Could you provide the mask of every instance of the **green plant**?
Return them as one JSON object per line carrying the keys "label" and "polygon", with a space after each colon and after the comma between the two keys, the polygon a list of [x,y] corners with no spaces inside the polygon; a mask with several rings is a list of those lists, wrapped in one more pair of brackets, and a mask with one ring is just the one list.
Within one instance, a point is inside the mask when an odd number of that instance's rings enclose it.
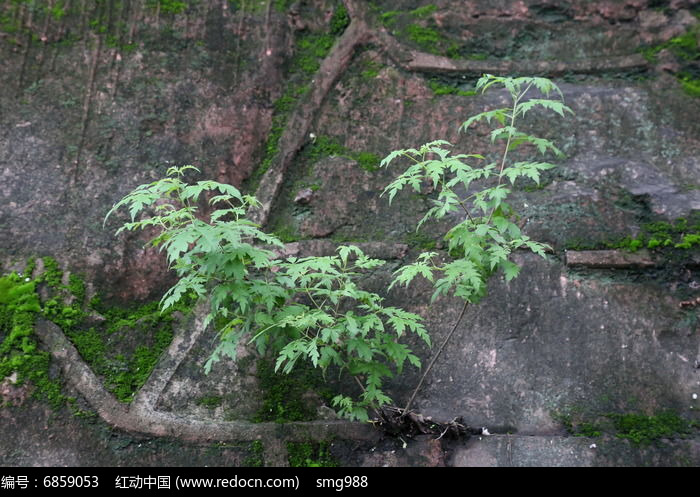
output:
{"label": "green plant", "polygon": [[334,12],[332,17],[330,21],[330,28],[331,34],[337,36],[343,33],[343,32],[350,23],[350,19],[349,15],[345,6],[341,3]]}
{"label": "green plant", "polygon": [[273,421],[279,423],[294,421],[307,421],[316,418],[316,406],[309,402],[305,396],[311,391],[317,394],[329,401],[333,396],[319,370],[309,363],[298,365],[291,373],[279,375],[275,368],[275,360],[261,359],[257,361],[256,374],[262,394],[262,404],[254,418],[255,422]]}
{"label": "green plant", "polygon": [[513,78],[485,75],[477,82],[476,89],[484,92],[494,85],[504,86],[511,98],[512,106],[488,111],[471,117],[459,127],[465,132],[475,123],[495,121],[501,125],[490,132],[491,143],[504,142],[500,160],[479,166],[472,164],[477,161],[484,161],[484,156],[477,154],[451,155],[448,142],[439,140],[428,143],[417,149],[404,149],[391,152],[382,162],[381,166],[389,166],[395,159],[404,158],[411,162],[409,167],[385,188],[390,203],[398,192],[408,186],[419,193],[425,184],[431,184],[437,192],[437,199],[418,224],[417,230],[428,221],[438,222],[459,216],[461,220],[449,229],[445,236],[451,260],[443,262],[435,252],[422,252],[416,261],[397,270],[391,286],[408,284],[419,274],[434,284],[432,300],[451,293],[465,301],[459,317],[425,372],[407,405],[408,410],[425,376],[456,329],[464,314],[469,303],[477,303],[486,293],[488,279],[500,269],[508,282],[519,274],[520,267],[508,258],[516,249],[527,249],[544,257],[547,246],[531,239],[522,233],[515,221],[518,215],[506,200],[511,191],[507,184],[514,185],[519,178],[527,178],[539,184],[541,172],[555,167],[552,163],[539,161],[509,161],[509,153],[522,145],[531,144],[542,154],[550,153],[561,155],[560,151],[551,141],[525,133],[516,128],[516,122],[534,108],[539,107],[553,111],[563,117],[566,112],[572,112],[562,101],[545,98],[525,98],[532,89],[536,89],[546,97],[553,92],[564,98],[557,86],[548,79],[528,77]]}
{"label": "green plant", "polygon": [[155,9],[159,9],[163,13],[174,14],[178,14],[184,12],[188,7],[187,3],[179,0],[148,0],[147,4],[151,8]]}
{"label": "green plant", "polygon": [[243,462],[243,466],[250,467],[260,467],[264,466],[264,446],[260,440],[254,440],[250,445],[248,449],[249,455],[245,458]]}
{"label": "green plant", "polygon": [[700,60],[700,28],[696,25],[691,27],[683,34],[675,37],[659,45],[643,47],[639,50],[646,59],[654,65],[657,61],[657,55],[663,50],[667,50],[671,52],[680,65],[680,69],[675,75],[685,92],[692,97],[700,97],[700,79],[698,76],[696,67],[698,58]]}
{"label": "green plant", "polygon": [[207,395],[209,396],[204,396],[197,399],[196,404],[200,406],[204,407],[208,409],[214,409],[222,405],[223,400],[220,396],[212,395]]}
{"label": "green plant", "polygon": [[428,85],[436,96],[447,95],[469,96],[473,96],[477,94],[477,92],[472,90],[461,90],[454,86],[447,85],[435,80],[428,81]]}
{"label": "green plant", "polygon": [[679,218],[672,223],[661,221],[652,222],[642,225],[640,232],[636,237],[628,236],[616,241],[606,242],[607,247],[635,252],[644,247],[653,250],[670,252],[674,249],[691,250],[695,247],[700,245],[700,217],[697,212],[693,212],[689,219]]}
{"label": "green plant", "polygon": [[[198,171],[192,165],[168,169],[166,178],[137,188],[113,206],[104,221],[117,210],[126,206],[132,218],[116,232],[154,227],[161,232],[150,243],[166,252],[168,262],[180,278],[161,300],[162,309],[168,309],[186,295],[193,294],[209,301],[209,311],[203,324],[217,323],[220,331],[220,342],[205,365],[206,372],[223,356],[235,358],[243,336],[262,353],[270,349],[277,357],[274,370],[290,373],[298,361],[308,361],[325,372],[332,366],[353,376],[362,393],[356,396],[341,394],[332,399],[340,415],[353,419],[368,420],[367,408],[377,408],[392,400],[382,391],[382,382],[396,371],[400,372],[405,362],[420,366],[420,361],[399,339],[407,332],[415,333],[428,344],[429,338],[419,316],[395,307],[385,307],[379,295],[361,289],[356,282],[366,273],[382,265],[384,261],[369,258],[359,248],[351,246],[340,247],[336,256],[277,259],[272,251],[265,247],[284,246],[277,237],[265,233],[246,219],[247,210],[259,204],[254,197],[241,194],[235,187],[211,181],[200,181],[195,184],[186,183],[183,176],[189,171]],[[206,216],[197,216],[200,196],[207,193],[213,211]],[[137,221],[135,217],[145,211],[151,215]]]}
{"label": "green plant", "polygon": [[[20,385],[29,380],[35,387],[34,396],[48,401],[52,407],[58,408],[67,400],[61,392],[61,384],[49,375],[50,354],[39,349],[33,333],[36,316],[42,309],[36,290],[36,281],[27,276],[22,276],[14,272],[0,278],[0,349],[0,379],[14,376],[15,385]],[[25,275],[31,273],[25,270]]]}
{"label": "green plant", "polygon": [[674,412],[670,411],[666,411],[655,415],[650,416],[642,414],[632,413],[622,414],[614,413],[607,416],[613,423],[617,437],[627,439],[637,445],[646,445],[664,438],[672,438],[680,436],[685,436],[690,434],[695,424],[684,419]]}
{"label": "green plant", "polygon": [[336,467],[339,465],[337,460],[330,454],[330,448],[327,442],[316,443],[306,442],[287,442],[288,459],[290,467]]}

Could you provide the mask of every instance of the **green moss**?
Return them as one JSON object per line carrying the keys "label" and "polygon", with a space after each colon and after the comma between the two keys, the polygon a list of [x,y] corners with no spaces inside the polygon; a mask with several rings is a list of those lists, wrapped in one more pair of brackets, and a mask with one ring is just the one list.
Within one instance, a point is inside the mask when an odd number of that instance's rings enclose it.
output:
{"label": "green moss", "polygon": [[664,44],[665,48],[669,48],[675,55],[684,60],[696,60],[700,58],[699,43],[700,28],[695,26],[682,35],[673,38]]}
{"label": "green moss", "polygon": [[328,53],[332,47],[335,40],[334,35],[323,33],[305,33],[298,38],[296,48],[296,53],[292,64],[293,72],[297,72],[301,71],[310,75],[315,73],[320,66],[320,62]]}
{"label": "green moss", "polygon": [[467,91],[461,90],[458,87],[447,85],[435,80],[430,80],[428,84],[435,96],[448,95],[468,96],[472,96],[476,95],[476,91],[470,90]]}
{"label": "green moss", "polygon": [[431,20],[427,22],[433,26],[426,26],[426,19],[430,18],[437,10],[437,5],[429,4],[410,11],[404,12],[395,10],[383,12],[379,14],[380,21],[385,27],[395,29],[394,34],[403,39],[415,45],[423,51],[435,54],[455,58],[460,56],[458,44],[450,41],[439,31],[435,27],[435,22]]}
{"label": "green moss", "polygon": [[312,392],[329,401],[333,394],[329,391],[320,371],[310,365],[299,365],[290,374],[279,374],[275,372],[273,360],[262,359],[257,362],[257,375],[262,395],[262,406],[254,418],[254,422],[274,421],[280,423],[292,421],[308,421],[316,418],[316,407],[305,396]]}
{"label": "green moss", "polygon": [[74,274],[70,274],[69,277],[68,291],[74,296],[78,305],[81,306],[84,304],[86,295],[86,289],[85,284],[83,278],[78,276]]}
{"label": "green moss", "polygon": [[689,95],[693,97],[700,97],[700,79],[697,72],[697,62],[700,58],[700,24],[690,28],[683,34],[673,38],[664,43],[658,45],[641,47],[639,51],[649,62],[653,64],[657,62],[657,55],[663,50],[668,50],[674,55],[681,66],[681,70],[676,75],[684,91]]}
{"label": "green moss", "polygon": [[196,402],[197,405],[204,407],[208,409],[214,409],[222,405],[223,400],[220,396],[212,395],[207,395],[209,396],[204,396],[197,399]]}
{"label": "green moss", "polygon": [[300,237],[294,227],[288,224],[276,228],[273,233],[278,239],[284,243],[292,243],[298,241]]}
{"label": "green moss", "polygon": [[63,272],[60,268],[57,261],[51,257],[43,257],[42,261],[44,265],[44,272],[39,276],[38,281],[45,282],[49,287],[58,288],[62,286]]}
{"label": "green moss", "polygon": [[427,4],[427,5],[417,8],[410,12],[410,16],[411,15],[418,18],[425,18],[430,16],[437,11],[437,6],[433,4]]}
{"label": "green moss", "polygon": [[640,233],[636,237],[628,236],[618,240],[605,242],[604,247],[635,252],[642,248],[659,251],[686,250],[693,250],[700,246],[700,213],[694,212],[689,219],[679,218],[672,223],[661,221],[647,223],[642,226]]}
{"label": "green moss", "polygon": [[405,32],[408,39],[416,43],[421,48],[426,51],[432,52],[435,48],[442,40],[441,34],[434,29],[414,24],[405,27]]}
{"label": "green moss", "polygon": [[561,412],[557,412],[551,413],[552,419],[562,424],[568,434],[573,436],[584,437],[600,437],[604,428],[594,422],[583,419],[584,415],[580,409],[574,408],[568,408]]}
{"label": "green moss", "polygon": [[692,435],[700,426],[697,421],[692,421],[685,419],[673,411],[664,411],[651,415],[633,412],[629,413],[617,413],[603,412],[599,410],[576,407],[569,407],[551,414],[553,419],[561,423],[569,435],[587,437],[600,437],[604,435],[608,435],[629,440],[636,445],[647,445],[665,438],[682,438]]}
{"label": "green moss", "polygon": [[330,30],[331,34],[337,36],[342,34],[350,23],[350,19],[349,15],[345,6],[341,3],[335,10],[333,15],[330,21]]}
{"label": "green moss", "polygon": [[309,147],[307,156],[310,163],[314,163],[323,158],[331,156],[346,156],[349,152],[349,150],[334,139],[327,136],[322,135],[317,137],[313,143]]}
{"label": "green moss", "polygon": [[[276,11],[280,13],[286,13],[294,3],[296,1],[294,0],[274,0],[274,4],[273,4]],[[266,4],[265,2],[261,2],[261,3],[264,7]]]}
{"label": "green moss", "polygon": [[70,338],[83,359],[89,364],[97,364],[106,357],[107,350],[106,345],[99,333],[94,328],[90,328],[87,330],[80,332],[71,333]]}
{"label": "green moss", "polygon": [[680,74],[679,77],[683,90],[689,95],[693,97],[700,97],[700,78],[694,78],[687,74]]}
{"label": "green moss", "polygon": [[427,251],[434,249],[436,246],[436,240],[420,231],[410,232],[406,237],[406,242],[409,246],[418,248],[422,250]]}
{"label": "green moss", "polygon": [[154,10],[157,9],[162,13],[167,14],[178,14],[184,12],[188,7],[187,3],[183,1],[177,0],[148,0],[147,5]]}
{"label": "green moss", "polygon": [[305,442],[287,442],[288,459],[290,467],[338,467],[339,463],[330,453],[330,444],[326,442],[319,443]]}
{"label": "green moss", "polygon": [[409,12],[403,12],[396,10],[387,11],[379,14],[380,20],[385,27],[390,27],[394,26],[398,18],[403,15],[409,16],[415,18],[428,18],[437,11],[437,6],[433,4],[429,4],[418,8],[417,8]]}
{"label": "green moss", "polygon": [[387,11],[380,14],[380,20],[382,24],[386,27],[392,27],[395,23],[397,18],[402,12],[395,10]]}
{"label": "green moss", "polygon": [[[122,402],[130,402],[138,390],[147,380],[164,350],[170,345],[173,335],[173,311],[188,312],[191,302],[183,302],[181,306],[161,312],[156,301],[129,308],[96,306],[98,311],[106,318],[102,326],[83,329],[79,326],[72,326],[64,330],[88,365],[99,375],[103,377],[106,388],[110,391]],[[143,342],[133,348],[127,344],[134,342]]]}
{"label": "green moss", "polygon": [[382,66],[380,63],[370,60],[363,62],[364,68],[361,73],[362,78],[370,80],[375,78],[378,76]]}
{"label": "green moss", "polygon": [[3,340],[0,344],[0,379],[16,374],[16,384],[21,385],[28,381],[36,387],[33,394],[36,398],[47,401],[53,408],[59,408],[67,399],[62,393],[61,383],[49,375],[50,355],[46,352],[40,351],[33,334],[36,315],[41,309],[39,299],[35,289],[36,281],[26,281],[26,277],[20,277],[16,272],[0,278],[0,336]]}
{"label": "green moss", "polygon": [[686,249],[690,249],[695,246],[700,246],[700,234],[687,234],[683,236],[683,237],[680,243],[674,245],[675,248]]}
{"label": "green moss", "polygon": [[248,449],[249,455],[245,458],[243,462],[243,466],[250,467],[263,467],[265,463],[264,458],[264,448],[262,442],[258,440],[251,443]]}
{"label": "green moss", "polygon": [[27,261],[27,263],[24,270],[24,276],[32,278],[34,272],[36,268],[36,260],[34,257],[30,257]]}
{"label": "green moss", "polygon": [[329,52],[335,40],[335,35],[326,33],[305,33],[298,37],[296,44],[296,52],[290,65],[290,84],[284,94],[275,101],[271,128],[264,147],[264,155],[259,166],[248,182],[248,190],[255,190],[262,176],[266,173],[279,151],[279,141],[286,128],[287,121],[300,98],[309,91],[308,83],[319,68],[321,61]]}
{"label": "green moss", "polygon": [[368,152],[359,152],[354,154],[354,158],[358,163],[363,170],[370,172],[375,172],[379,170],[379,166],[381,159],[378,155]]}
{"label": "green moss", "polygon": [[608,418],[612,420],[616,433],[616,437],[627,439],[637,445],[646,445],[664,438],[677,438],[690,435],[694,428],[697,428],[697,423],[692,422],[682,418],[678,414],[671,411],[666,411],[655,415],[649,416],[647,415],[634,413],[624,414],[609,414]]}
{"label": "green moss", "polygon": [[318,162],[322,158],[334,156],[349,158],[357,162],[360,167],[369,172],[375,172],[379,169],[380,157],[373,153],[365,151],[352,151],[343,146],[336,139],[322,135],[316,138],[304,151],[304,159],[311,164]]}
{"label": "green moss", "polygon": [[[188,312],[194,299],[185,299],[174,308],[161,314],[157,301],[127,309],[104,306],[97,297],[91,300],[90,305],[106,318],[100,326],[84,327],[87,314],[82,309],[85,298],[85,284],[77,275],[71,275],[68,286],[62,284],[63,273],[55,259],[44,257],[44,272],[33,281],[27,281],[15,274],[0,279],[0,336],[6,336],[0,348],[1,373],[5,376],[16,370],[20,379],[29,378],[37,387],[38,392],[56,407],[67,399],[60,394],[60,382],[48,378],[49,355],[38,351],[33,335],[35,318],[38,313],[58,325],[71,340],[82,357],[98,375],[104,376],[106,386],[122,401],[130,401],[136,391],[144,384],[164,349],[168,347],[172,339],[173,311]],[[135,334],[141,334],[141,343],[124,355],[115,350],[114,342],[123,342]],[[35,291],[37,283],[45,284],[50,295],[42,306]],[[72,306],[64,303],[70,296],[74,297]]]}

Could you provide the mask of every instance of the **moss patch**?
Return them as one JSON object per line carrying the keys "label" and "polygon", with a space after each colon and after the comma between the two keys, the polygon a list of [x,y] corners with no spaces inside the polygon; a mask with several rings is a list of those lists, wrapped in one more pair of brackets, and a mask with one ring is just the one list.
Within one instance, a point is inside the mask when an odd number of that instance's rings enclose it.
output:
{"label": "moss patch", "polygon": [[173,335],[174,311],[189,312],[189,307],[185,303],[177,309],[171,308],[161,313],[157,301],[128,308],[112,307],[104,307],[93,301],[96,311],[106,318],[103,322],[88,327],[83,323],[63,329],[72,341],[83,358],[98,376],[103,378],[106,388],[110,391],[122,402],[130,402],[140,387],[145,383],[164,350],[170,345]]}
{"label": "moss patch", "polygon": [[610,414],[606,416],[612,421],[617,437],[627,439],[637,445],[647,445],[665,438],[682,438],[688,436],[700,427],[697,422],[689,421],[681,417],[677,413],[670,411],[665,411],[655,415],[648,415],[635,413],[621,414]]}
{"label": "moss patch", "polygon": [[663,439],[673,439],[690,437],[700,429],[700,423],[681,417],[678,413],[668,410],[649,415],[649,414],[633,412],[627,413],[599,413],[577,408],[569,408],[552,414],[553,419],[561,423],[568,433],[575,436],[596,438],[607,435],[629,440],[635,445],[641,446],[659,443]]}
{"label": "moss patch", "polygon": [[345,6],[341,3],[335,10],[332,17],[330,21],[330,31],[332,35],[337,36],[342,34],[350,23],[350,19],[349,15]]}
{"label": "moss patch", "polygon": [[338,467],[340,463],[330,454],[330,444],[327,442],[318,443],[306,442],[287,442],[288,459],[290,467]]}
{"label": "moss patch", "polygon": [[[129,402],[147,379],[162,353],[169,345],[172,339],[173,312],[188,312],[192,301],[185,300],[177,307],[161,313],[157,302],[147,303],[127,309],[102,305],[98,297],[93,298],[85,311],[86,287],[80,276],[70,274],[68,285],[63,285],[63,272],[55,259],[44,257],[44,271],[33,280],[29,276],[35,269],[34,261],[27,264],[24,277],[14,273],[0,278],[0,379],[16,374],[16,384],[20,385],[29,380],[35,387],[35,395],[56,408],[71,400],[62,394],[60,380],[49,375],[50,355],[40,350],[34,336],[34,324],[38,315],[53,322],[61,328],[93,371],[104,378],[106,387],[121,401]],[[36,291],[39,286],[44,287],[48,297],[42,305]],[[95,322],[92,311],[100,313],[104,319]]]}
{"label": "moss patch", "polygon": [[275,101],[271,129],[266,142],[261,163],[247,183],[247,189],[252,192],[256,189],[262,177],[269,168],[279,151],[279,141],[286,128],[287,122],[300,98],[309,91],[309,84],[313,76],[319,69],[321,61],[326,57],[333,45],[337,36],[342,33],[341,28],[343,22],[341,9],[337,9],[336,14],[331,20],[330,32],[315,33],[311,32],[302,32],[296,40],[295,54],[290,64],[288,84],[284,94]]}
{"label": "moss patch", "polygon": [[381,23],[386,27],[392,30],[394,35],[405,42],[418,48],[423,51],[437,55],[441,55],[453,58],[460,57],[460,47],[456,42],[448,39],[438,28],[433,19],[433,15],[437,10],[437,6],[433,4],[428,4],[410,11],[401,11],[395,10],[380,12],[379,17]]}
{"label": "moss patch", "polygon": [[675,57],[680,66],[680,70],[676,73],[676,77],[679,81],[684,91],[689,95],[693,97],[700,97],[700,71],[698,68],[698,62],[700,59],[700,24],[692,27],[685,33],[679,36],[673,38],[664,43],[658,45],[641,47],[640,51],[649,62],[656,63],[658,54],[663,50],[669,50]]}
{"label": "moss patch", "polygon": [[448,95],[469,96],[473,96],[477,94],[477,92],[473,90],[463,90],[456,86],[446,84],[441,82],[437,80],[429,80],[428,85],[436,96]]}
{"label": "moss patch", "polygon": [[223,400],[220,396],[212,395],[207,395],[209,396],[204,396],[197,399],[196,404],[200,406],[204,407],[208,409],[214,409],[222,405]]}
{"label": "moss patch", "polygon": [[314,141],[305,148],[301,158],[310,164],[314,164],[323,158],[333,156],[344,157],[356,161],[361,168],[369,172],[375,172],[379,169],[380,157],[376,154],[366,151],[353,151],[342,145],[334,138],[322,135],[316,137]]}
{"label": "moss patch", "polygon": [[626,237],[621,240],[607,243],[607,247],[627,250],[633,252],[643,248],[654,250],[697,250],[700,246],[700,212],[695,211],[687,218],[679,218],[671,223],[663,221],[650,222],[643,225],[640,234],[635,237]]}
{"label": "moss patch", "polygon": [[33,334],[36,317],[41,310],[35,281],[26,281],[29,277],[23,277],[15,272],[0,278],[0,359],[0,381],[15,374],[14,385],[19,386],[31,381],[35,388],[33,394],[36,398],[47,401],[54,409],[59,407],[68,399],[61,393],[61,384],[59,380],[51,377],[49,372],[50,358],[48,352],[40,351]]}
{"label": "moss patch", "polygon": [[275,373],[274,362],[270,359],[260,359],[257,365],[257,374],[263,398],[262,406],[254,418],[254,422],[261,422],[272,421],[281,423],[292,421],[306,421],[316,419],[316,410],[319,399],[324,399],[329,402],[333,395],[329,389],[319,370],[309,365],[299,365],[289,374]]}
{"label": "moss patch", "polygon": [[264,448],[262,442],[258,440],[251,443],[248,449],[248,455],[243,462],[243,466],[250,467],[263,467],[265,463],[264,456]]}

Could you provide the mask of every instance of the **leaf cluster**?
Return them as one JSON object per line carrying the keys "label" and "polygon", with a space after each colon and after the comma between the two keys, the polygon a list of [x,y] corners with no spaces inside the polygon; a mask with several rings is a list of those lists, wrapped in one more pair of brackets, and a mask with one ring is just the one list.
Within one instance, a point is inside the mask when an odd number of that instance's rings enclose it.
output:
{"label": "leaf cluster", "polygon": [[[354,377],[361,391],[360,396],[339,395],[332,400],[340,414],[351,419],[368,419],[367,409],[378,407],[391,401],[382,389],[383,380],[401,371],[407,362],[419,368],[421,362],[401,340],[406,333],[413,333],[429,344],[430,340],[419,316],[395,307],[385,306],[378,294],[363,290],[358,284],[358,280],[385,262],[367,256],[356,246],[341,246],[335,256],[278,259],[271,248],[284,246],[277,237],[265,233],[245,217],[249,209],[257,205],[255,197],[243,195],[233,186],[210,181],[187,184],[182,176],[194,166],[169,169],[166,178],[138,187],[114,205],[107,217],[123,207],[127,209],[131,218],[118,231],[156,228],[159,234],[149,242],[164,251],[170,265],[178,274],[180,280],[161,298],[162,309],[171,307],[185,296],[194,295],[209,301],[209,311],[204,321],[205,326],[215,323],[221,340],[204,367],[207,373],[216,361],[225,356],[235,358],[242,339],[254,344],[262,354],[269,350],[277,356],[274,370],[289,374],[299,361],[307,361],[326,372],[331,368]],[[209,213],[199,211],[203,196],[208,196]]]}
{"label": "leaf cluster", "polygon": [[[184,174],[195,167],[169,168],[166,178],[138,187],[114,205],[105,219],[121,208],[127,208],[130,218],[117,232],[154,228],[158,234],[149,242],[166,253],[167,260],[180,279],[164,296],[160,304],[165,310],[186,296],[194,295],[209,302],[209,310],[203,325],[216,324],[221,340],[205,366],[206,372],[223,356],[235,358],[242,340],[256,345],[261,354],[269,351],[276,356],[275,371],[290,373],[299,362],[307,361],[326,372],[332,369],[352,376],[360,389],[359,395],[339,394],[332,401],[341,415],[351,419],[368,420],[367,409],[380,407],[392,401],[382,389],[384,380],[402,371],[406,362],[420,368],[420,360],[401,340],[410,332],[430,346],[430,338],[419,316],[397,307],[385,306],[380,295],[362,289],[358,281],[384,263],[368,257],[356,246],[341,246],[334,256],[278,259],[273,249],[284,244],[275,236],[266,233],[246,218],[249,209],[259,204],[254,197],[241,194],[235,187],[211,181],[184,182]],[[492,144],[504,142],[501,161],[488,163],[482,154],[451,154],[449,143],[440,139],[421,146],[392,152],[380,164],[384,167],[401,158],[410,164],[384,191],[390,201],[406,187],[419,192],[429,183],[437,194],[418,226],[448,218],[457,220],[445,235],[451,260],[443,261],[436,252],[423,252],[414,263],[398,269],[390,286],[407,285],[419,274],[434,284],[433,300],[449,293],[475,303],[486,293],[488,277],[500,270],[508,281],[517,276],[520,268],[509,259],[513,251],[524,248],[543,256],[547,247],[521,233],[514,209],[506,202],[512,185],[522,177],[539,183],[541,173],[555,166],[547,161],[509,161],[508,152],[529,143],[542,154],[562,155],[551,141],[518,130],[515,123],[536,107],[562,116],[572,111],[559,100],[546,98],[553,92],[561,97],[558,87],[545,78],[508,78],[486,75],[475,85],[482,93],[495,85],[503,86],[510,94],[513,106],[484,112],[465,120],[460,129],[467,131],[477,123],[499,123],[490,133]],[[534,88],[545,98],[524,98]]]}
{"label": "leaf cluster", "polygon": [[493,273],[501,270],[507,282],[517,276],[520,268],[508,258],[515,250],[524,248],[543,256],[547,247],[523,234],[517,223],[517,214],[507,200],[513,185],[521,178],[527,178],[539,184],[541,173],[556,166],[550,162],[538,160],[512,162],[508,160],[508,153],[526,143],[535,147],[541,155],[551,154],[561,156],[561,151],[549,140],[520,131],[515,125],[518,120],[535,108],[552,111],[561,116],[573,112],[561,100],[545,98],[524,98],[534,88],[546,97],[553,93],[562,96],[558,87],[548,79],[533,77],[510,78],[485,75],[477,82],[476,89],[483,93],[494,85],[503,86],[510,95],[512,103],[510,107],[485,111],[469,118],[459,128],[466,133],[475,123],[498,124],[490,133],[491,143],[504,142],[501,161],[488,163],[482,154],[452,154],[449,149],[453,145],[443,140],[432,141],[419,147],[392,151],[380,164],[385,168],[396,160],[405,159],[410,165],[383,190],[391,202],[397,193],[408,187],[419,193],[428,185],[437,192],[433,205],[418,223],[417,229],[427,222],[449,218],[457,220],[445,236],[452,260],[448,262],[440,261],[436,253],[425,252],[418,257],[417,261],[398,270],[391,285],[407,285],[417,276],[422,276],[434,284],[433,299],[451,293],[470,302],[476,302],[486,293],[486,282]]}

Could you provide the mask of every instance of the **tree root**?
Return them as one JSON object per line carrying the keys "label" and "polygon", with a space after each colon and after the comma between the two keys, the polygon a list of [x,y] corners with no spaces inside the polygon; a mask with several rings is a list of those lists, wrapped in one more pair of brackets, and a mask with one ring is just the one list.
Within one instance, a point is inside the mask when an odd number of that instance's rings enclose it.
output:
{"label": "tree root", "polygon": [[374,425],[388,435],[396,437],[406,436],[412,438],[419,435],[432,435],[439,439],[445,438],[452,439],[468,438],[472,435],[480,435],[484,433],[482,428],[473,428],[464,424],[461,416],[447,422],[438,422],[429,417],[397,407],[384,407],[377,411],[378,418],[373,421]]}
{"label": "tree root", "polygon": [[68,385],[78,391],[105,422],[113,427],[130,433],[161,437],[175,437],[185,441],[206,443],[215,441],[224,442],[259,440],[273,444],[278,440],[295,441],[323,441],[333,437],[372,441],[377,438],[377,433],[370,425],[343,421],[320,421],[279,423],[254,423],[243,421],[222,421],[204,420],[190,416],[180,416],[174,413],[156,410],[156,405],[158,398],[181,360],[186,356],[199,334],[195,331],[193,337],[185,336],[185,331],[181,330],[177,333],[169,349],[146,383],[139,392],[131,405],[122,404],[104,388],[103,384],[83,360],[73,345],[58,326],[46,320],[38,320],[36,327],[37,336],[59,366]]}
{"label": "tree root", "polygon": [[[286,172],[307,139],[311,124],[331,88],[347,67],[351,60],[357,47],[367,42],[372,37],[363,15],[359,15],[354,18],[323,61],[313,80],[313,84],[308,98],[302,99],[292,114],[279,141],[279,151],[269,168],[265,173],[256,192],[256,197],[262,205],[250,213],[250,219],[257,224],[264,225],[267,221],[273,204],[282,186]],[[364,10],[358,2],[348,1],[350,13],[358,13]]]}

